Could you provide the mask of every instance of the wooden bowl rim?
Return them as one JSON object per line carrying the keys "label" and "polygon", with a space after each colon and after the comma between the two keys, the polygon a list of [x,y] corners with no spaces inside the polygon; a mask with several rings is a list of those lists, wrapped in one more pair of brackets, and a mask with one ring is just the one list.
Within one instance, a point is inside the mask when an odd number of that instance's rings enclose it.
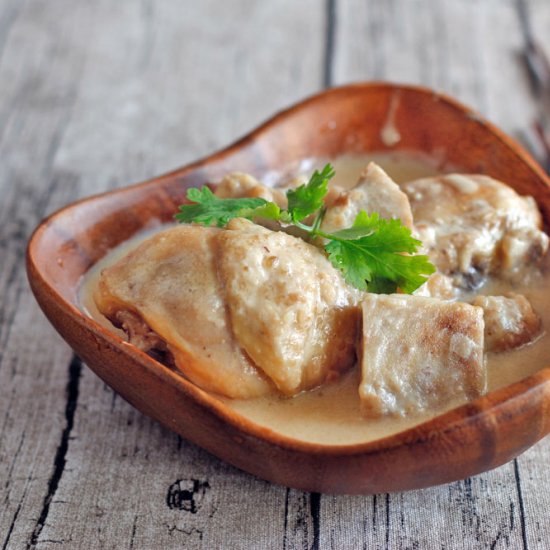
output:
{"label": "wooden bowl rim", "polygon": [[[134,189],[155,185],[176,178],[231,155],[258,139],[280,123],[313,104],[329,100],[336,101],[352,92],[361,92],[377,90],[392,94],[401,90],[431,96],[483,126],[509,149],[543,181],[550,187],[550,180],[532,157],[517,143],[502,131],[473,110],[447,95],[422,86],[376,81],[350,84],[329,89],[313,95],[279,112],[252,131],[228,146],[220,150],[182,167],[145,181],[80,199],[59,209],[43,220],[32,234],[27,249],[27,272],[31,285],[37,281],[53,295],[63,312],[89,332],[138,362],[153,376],[161,378],[163,382],[176,386],[183,393],[223,421],[235,427],[246,437],[252,437],[287,450],[314,455],[336,456],[364,455],[387,451],[397,447],[414,445],[457,430],[493,411],[502,409],[516,401],[524,400],[532,393],[550,387],[550,365],[523,379],[394,434],[370,441],[347,444],[325,444],[306,441],[289,437],[254,422],[226,406],[223,402],[130,344],[89,317],[73,303],[63,298],[49,282],[34,258],[45,234],[57,220],[76,210],[82,205],[92,203],[101,198],[123,194]],[[539,439],[546,434],[541,433]]]}

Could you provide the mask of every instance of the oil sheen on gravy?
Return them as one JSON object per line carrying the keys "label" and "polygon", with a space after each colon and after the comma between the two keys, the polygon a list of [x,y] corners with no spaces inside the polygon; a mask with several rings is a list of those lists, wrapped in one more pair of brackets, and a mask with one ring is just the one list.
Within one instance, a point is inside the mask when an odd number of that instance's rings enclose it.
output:
{"label": "oil sheen on gravy", "polygon": [[[219,397],[220,401],[247,419],[281,434],[298,440],[331,445],[340,445],[371,441],[402,431],[435,416],[442,411],[434,412],[418,417],[401,419],[387,418],[376,420],[367,420],[360,415],[358,388],[360,373],[356,367],[335,382],[291,398],[272,396],[246,400],[235,400]],[[520,380],[550,365],[550,252],[545,259],[541,274],[536,274],[515,288],[491,280],[477,293],[486,294],[500,294],[511,290],[526,296],[542,319],[544,331],[536,341],[516,350],[500,353],[486,353],[488,373],[488,392]],[[346,156],[331,161],[337,174],[332,182],[344,188],[354,186],[360,172],[369,161],[375,161],[387,171],[398,183],[437,174],[436,165],[428,159],[400,154],[383,153],[366,156]],[[97,310],[92,298],[101,270],[121,258],[159,228],[145,231],[113,250],[87,273],[83,279],[80,291],[80,304],[85,313],[107,328],[125,338],[125,334],[111,325]],[[284,174],[271,173],[263,180],[269,184],[275,184],[293,173],[309,173],[324,163],[317,160],[305,160],[297,167],[293,167]]]}

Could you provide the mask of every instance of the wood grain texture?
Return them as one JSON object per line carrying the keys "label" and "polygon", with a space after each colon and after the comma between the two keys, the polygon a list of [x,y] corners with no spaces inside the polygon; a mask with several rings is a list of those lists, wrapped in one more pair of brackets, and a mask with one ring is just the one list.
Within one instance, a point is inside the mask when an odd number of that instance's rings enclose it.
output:
{"label": "wood grain texture", "polygon": [[[255,480],[230,468],[141,417],[85,369],[78,381],[71,431],[67,434],[66,401],[71,356],[36,308],[24,281],[23,257],[24,243],[34,225],[46,214],[75,198],[156,175],[221,147],[277,109],[317,89],[322,84],[324,11],[309,1],[291,9],[291,2],[259,5],[253,1],[233,2],[231,7],[218,2],[186,3],[177,8],[173,2],[77,2],[56,0],[52,2],[3,3],[0,31],[3,131],[13,128],[20,138],[4,136],[2,155],[13,164],[2,163],[2,224],[2,240],[14,256],[2,265],[2,306],[5,310],[2,337],[8,342],[8,330],[18,331],[19,338],[9,340],[11,357],[3,359],[0,375],[1,409],[4,425],[1,440],[1,483],[4,506],[0,507],[1,548],[47,547],[90,548],[133,548],[223,546],[220,541],[239,526],[243,530],[242,547],[257,536],[278,546],[284,529],[285,490]],[[192,515],[185,508],[185,479],[210,483],[206,494],[213,503],[206,515],[201,507]],[[145,476],[136,476],[134,441],[150,431],[155,435],[143,439]],[[183,481],[183,507],[166,505],[169,488],[179,480]],[[17,357],[26,382],[11,377],[7,365]],[[119,404],[123,418],[119,431],[113,427],[112,402]],[[46,168],[32,149],[37,147],[49,148]],[[207,530],[208,518],[219,505],[224,510]],[[158,476],[157,465],[163,457],[168,470]],[[135,481],[147,476],[152,480],[147,489]],[[34,347],[23,345],[33,332],[37,336]],[[23,320],[16,324],[10,319],[18,309]],[[48,203],[44,199],[52,187],[58,192]],[[12,301],[11,295],[23,294],[26,303]],[[274,504],[281,514],[268,523]],[[27,189],[13,185],[15,172]],[[301,534],[301,528],[288,536],[289,544]],[[117,492],[112,480],[120,479],[122,491]],[[175,448],[176,457],[165,456],[168,448]],[[39,420],[42,416],[52,420],[45,427]],[[70,105],[63,94],[69,85]],[[287,56],[289,49],[300,55]]]}
{"label": "wood grain texture", "polygon": [[[65,41],[44,31],[56,22],[56,11],[46,12],[39,7],[10,3],[2,20],[0,40],[1,54],[0,76],[2,95],[2,124],[0,128],[0,169],[3,200],[0,207],[1,247],[0,367],[0,472],[2,495],[0,510],[0,530],[2,547],[23,547],[31,537],[47,496],[56,454],[62,440],[68,368],[71,354],[47,325],[32,300],[24,275],[24,244],[35,222],[49,211],[76,197],[77,175],[55,170],[54,159],[69,119],[75,95],[72,73],[82,64],[82,52],[63,47],[76,38],[70,27],[75,20],[59,21],[59,30]],[[9,55],[12,50],[19,52],[17,60]],[[74,16],[82,18],[82,10]]]}
{"label": "wood grain texture", "polygon": [[[26,285],[23,270],[24,241],[41,217],[74,198],[149,177],[187,162],[233,140],[273,112],[327,84],[374,78],[421,83],[448,91],[479,110],[510,133],[528,133],[529,121],[536,111],[518,55],[522,43],[515,0],[417,0],[221,2],[38,0],[0,0],[0,305],[0,548],[343,548],[546,548],[550,532],[547,516],[550,487],[545,471],[550,455],[550,442],[547,438],[514,462],[472,480],[412,493],[366,497],[320,497],[273,486],[236,471],[144,418],[114,394],[85,368],[80,371],[71,360],[70,353],[39,312]],[[546,0],[532,0],[528,3],[536,35],[549,48],[550,6]],[[197,504],[205,482],[209,486]]]}
{"label": "wood grain texture", "polygon": [[[341,4],[339,29],[347,29],[335,43],[335,83],[374,78],[423,83],[451,94],[479,111],[506,131],[537,149],[529,129],[537,110],[529,86],[521,56],[524,41],[518,15],[520,1],[453,2],[449,1],[385,2],[344,0]],[[550,452],[550,442],[548,438],[513,462],[485,475],[439,488],[403,493],[397,500],[392,494],[386,502],[386,533],[359,537],[358,542],[369,540],[367,547],[376,546],[387,535],[385,543],[390,548],[430,547],[439,548],[544,548],[550,532],[550,521],[529,520],[537,506],[547,501],[545,474]],[[537,38],[547,50],[550,46],[547,30],[550,16],[550,7],[546,2],[523,2]],[[372,38],[353,44],[353,37],[366,35]],[[411,510],[423,510],[421,520],[416,512],[411,519]],[[390,526],[397,526],[397,531],[388,536]],[[434,508],[439,511],[433,518]],[[534,453],[538,460],[530,459]]]}

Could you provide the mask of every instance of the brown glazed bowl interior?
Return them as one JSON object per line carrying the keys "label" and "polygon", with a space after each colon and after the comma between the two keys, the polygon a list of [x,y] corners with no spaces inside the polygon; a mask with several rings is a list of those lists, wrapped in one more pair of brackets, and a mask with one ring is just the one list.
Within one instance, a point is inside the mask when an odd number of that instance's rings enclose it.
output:
{"label": "brown glazed bowl interior", "polygon": [[[212,181],[233,170],[244,171],[259,176],[303,159],[314,157],[332,158],[342,154],[392,150],[422,153],[440,160],[440,167],[454,166],[465,172],[485,173],[509,183],[520,193],[534,196],[550,226],[550,186],[545,174],[518,144],[468,109],[451,99],[424,88],[377,83],[366,83],[337,88],[318,94],[279,114],[237,143],[214,155],[156,179],[77,202],[53,214],[38,227],[29,243],[27,268],[31,286],[42,309],[60,334],[97,375],[139,410],[217,456],[246,471],[273,482],[305,490],[335,493],[372,493],[412,489],[453,481],[499,466],[528,448],[550,431],[550,368],[393,436],[362,444],[330,446],[293,440],[251,422],[226,407],[223,403],[82,314],[76,296],[80,279],[89,268],[115,246],[154,223],[171,221],[177,206],[183,202],[187,188]],[[382,138],[388,123],[397,129],[401,138],[394,146],[387,146]]]}

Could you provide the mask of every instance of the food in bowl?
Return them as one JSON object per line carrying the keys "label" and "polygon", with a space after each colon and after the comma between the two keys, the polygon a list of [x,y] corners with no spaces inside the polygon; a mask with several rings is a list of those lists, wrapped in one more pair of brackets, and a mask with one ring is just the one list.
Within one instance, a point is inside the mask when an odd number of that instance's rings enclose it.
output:
{"label": "food in bowl", "polygon": [[[401,220],[401,225],[421,237],[426,253],[438,269],[410,296],[400,293],[407,282],[385,288],[383,279],[367,292],[333,265],[321,248],[327,240],[316,235],[309,243],[302,239],[304,229],[266,222],[267,228],[237,217],[228,221],[226,229],[189,225],[169,228],[148,238],[117,261],[107,258],[95,271],[95,284],[87,285],[100,313],[127,332],[129,340],[255,421],[296,437],[325,442],[364,441],[392,433],[477,396],[518,376],[512,365],[523,363],[520,356],[542,356],[550,347],[543,335],[547,314],[532,307],[548,283],[543,271],[549,239],[542,230],[541,216],[532,199],[520,196],[504,184],[483,176],[439,175],[397,183],[379,167],[371,164],[360,175],[355,187],[327,189],[324,215],[318,225],[325,235],[347,230],[361,211]],[[270,189],[248,175],[232,174],[222,180],[214,192],[224,198],[264,198],[283,209],[287,207],[285,185]],[[303,182],[292,179],[286,187],[293,190]]]}

